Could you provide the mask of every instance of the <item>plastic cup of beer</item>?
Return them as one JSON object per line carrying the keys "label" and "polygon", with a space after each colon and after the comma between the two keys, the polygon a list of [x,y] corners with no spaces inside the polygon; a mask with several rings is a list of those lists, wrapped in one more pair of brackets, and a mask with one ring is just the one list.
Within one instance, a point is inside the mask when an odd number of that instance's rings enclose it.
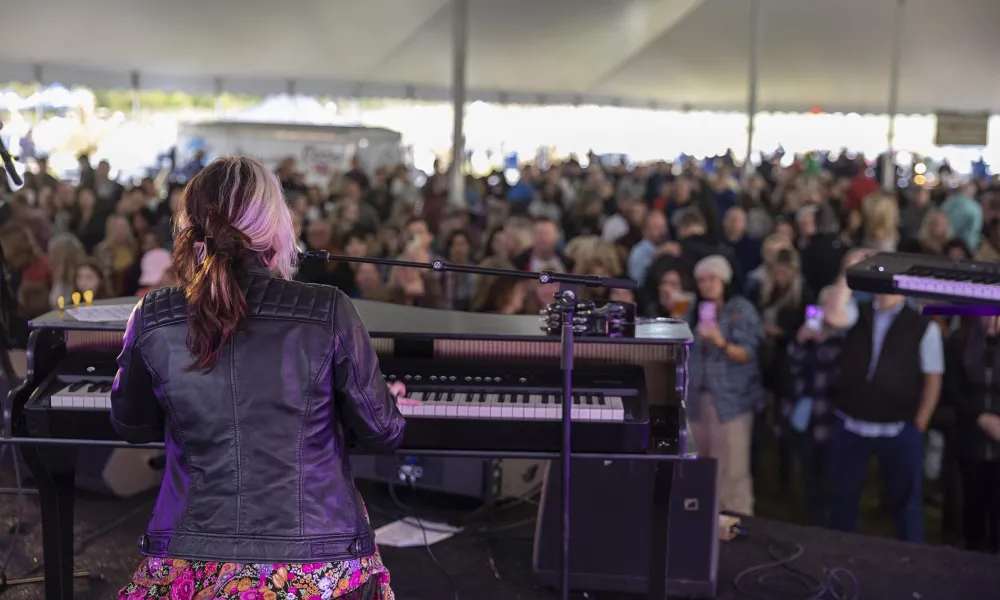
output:
{"label": "plastic cup of beer", "polygon": [[675,318],[683,318],[686,314],[694,298],[693,294],[686,292],[682,292],[675,297],[672,308],[671,316]]}

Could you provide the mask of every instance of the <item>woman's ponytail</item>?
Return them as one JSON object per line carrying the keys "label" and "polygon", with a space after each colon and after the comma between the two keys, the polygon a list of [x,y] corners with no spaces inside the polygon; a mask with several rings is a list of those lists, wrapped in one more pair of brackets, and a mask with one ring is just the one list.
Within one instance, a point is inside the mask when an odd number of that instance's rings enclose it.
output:
{"label": "woman's ponytail", "polygon": [[206,212],[203,223],[192,223],[180,231],[175,241],[174,268],[184,289],[188,311],[188,328],[187,345],[195,360],[188,368],[189,371],[210,371],[218,361],[222,346],[234,335],[246,314],[246,301],[240,288],[238,274],[249,245],[245,235],[229,223],[220,213],[217,206],[211,206]]}
{"label": "woman's ponytail", "polygon": [[216,159],[194,176],[185,188],[175,220],[177,232],[174,245],[173,268],[186,299],[188,318],[187,345],[193,357],[189,371],[210,371],[219,360],[222,347],[236,332],[247,313],[247,303],[240,285],[241,273],[246,272],[244,261],[262,263],[279,277],[290,279],[297,250],[290,212],[277,177],[254,159],[236,156]]}

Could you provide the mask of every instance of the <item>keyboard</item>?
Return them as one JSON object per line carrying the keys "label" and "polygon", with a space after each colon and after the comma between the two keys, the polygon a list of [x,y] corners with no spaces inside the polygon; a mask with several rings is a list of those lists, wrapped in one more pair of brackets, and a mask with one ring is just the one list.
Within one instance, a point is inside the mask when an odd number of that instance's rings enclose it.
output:
{"label": "keyboard", "polygon": [[[369,332],[386,380],[405,383],[408,396],[421,404],[400,407],[408,422],[401,450],[514,452],[558,452],[561,445],[562,402],[559,337],[540,332],[537,317],[476,314],[355,301]],[[572,406],[572,447],[575,452],[610,453],[682,453],[684,370],[691,334],[685,323],[671,321],[646,331],[637,326],[636,338],[577,338]],[[115,359],[120,351],[125,321],[78,321],[68,312],[55,311],[31,322],[29,378],[11,398],[14,429],[29,437],[95,440],[117,440],[109,421],[110,387],[117,370]],[[134,304],[134,299],[119,299],[103,303]]]}
{"label": "keyboard", "polygon": [[847,282],[852,289],[882,294],[892,294],[948,300],[955,302],[1000,306],[1000,266],[995,263],[956,260],[945,257],[904,253],[879,253],[847,269]]}
{"label": "keyboard", "polygon": [[[561,438],[562,398],[560,369],[520,363],[483,363],[383,359],[380,364],[388,382],[399,381],[406,385],[408,398],[422,402],[420,406],[401,406],[400,410],[407,418],[403,449],[436,449],[442,444],[474,450],[500,450],[516,446],[524,451],[546,451],[557,447]],[[571,410],[573,449],[582,452],[646,452],[649,448],[650,420],[643,367],[635,365],[605,365],[575,371]]]}
{"label": "keyboard", "polygon": [[[401,405],[400,411],[408,417],[516,420],[562,420],[561,371],[526,369],[524,365],[493,365],[487,368],[477,364],[457,363],[426,365],[412,362],[403,364],[391,360],[381,362],[387,382],[400,381],[406,385],[408,398],[422,402],[420,406]],[[573,419],[586,421],[623,422],[636,417],[640,391],[635,385],[643,380],[642,368],[625,366],[581,373],[573,391],[571,413]]]}
{"label": "keyboard", "polygon": [[[561,375],[558,369],[531,368],[522,364],[494,364],[488,367],[473,363],[387,359],[381,365],[387,380],[404,382],[409,399],[421,401],[421,405],[399,407],[408,420],[403,449],[504,450],[516,444],[518,451],[545,451],[559,444],[562,413]],[[574,448],[582,452],[646,452],[649,438],[649,416],[646,410],[643,368],[631,364],[581,370],[574,391],[571,412],[575,436]],[[110,440],[117,438],[109,423],[111,383],[118,368],[110,356],[84,356],[74,356],[61,363],[24,406],[30,432],[37,436],[71,438],[85,431],[88,438]]]}

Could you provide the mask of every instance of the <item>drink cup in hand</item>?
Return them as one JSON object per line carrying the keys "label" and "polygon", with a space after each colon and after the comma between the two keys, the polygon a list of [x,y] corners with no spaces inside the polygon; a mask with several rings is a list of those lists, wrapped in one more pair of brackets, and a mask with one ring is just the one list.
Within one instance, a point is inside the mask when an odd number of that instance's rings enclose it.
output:
{"label": "drink cup in hand", "polygon": [[415,406],[423,404],[420,401],[405,397],[406,391],[405,384],[399,382],[388,383],[388,388],[391,393],[396,396],[397,406]]}

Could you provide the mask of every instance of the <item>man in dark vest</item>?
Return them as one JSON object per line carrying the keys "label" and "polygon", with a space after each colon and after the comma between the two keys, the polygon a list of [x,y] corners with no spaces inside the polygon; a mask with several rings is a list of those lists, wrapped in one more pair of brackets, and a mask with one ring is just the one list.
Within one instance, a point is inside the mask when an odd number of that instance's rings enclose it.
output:
{"label": "man in dark vest", "polygon": [[858,524],[860,498],[871,455],[875,455],[894,514],[897,536],[902,540],[922,542],[924,537],[922,482],[923,477],[924,435],[939,398],[944,367],[942,332],[938,325],[908,306],[902,296],[876,295],[872,304],[859,305],[857,321],[845,338],[841,355],[841,369],[835,421],[831,439],[831,523],[835,529],[854,531]]}

